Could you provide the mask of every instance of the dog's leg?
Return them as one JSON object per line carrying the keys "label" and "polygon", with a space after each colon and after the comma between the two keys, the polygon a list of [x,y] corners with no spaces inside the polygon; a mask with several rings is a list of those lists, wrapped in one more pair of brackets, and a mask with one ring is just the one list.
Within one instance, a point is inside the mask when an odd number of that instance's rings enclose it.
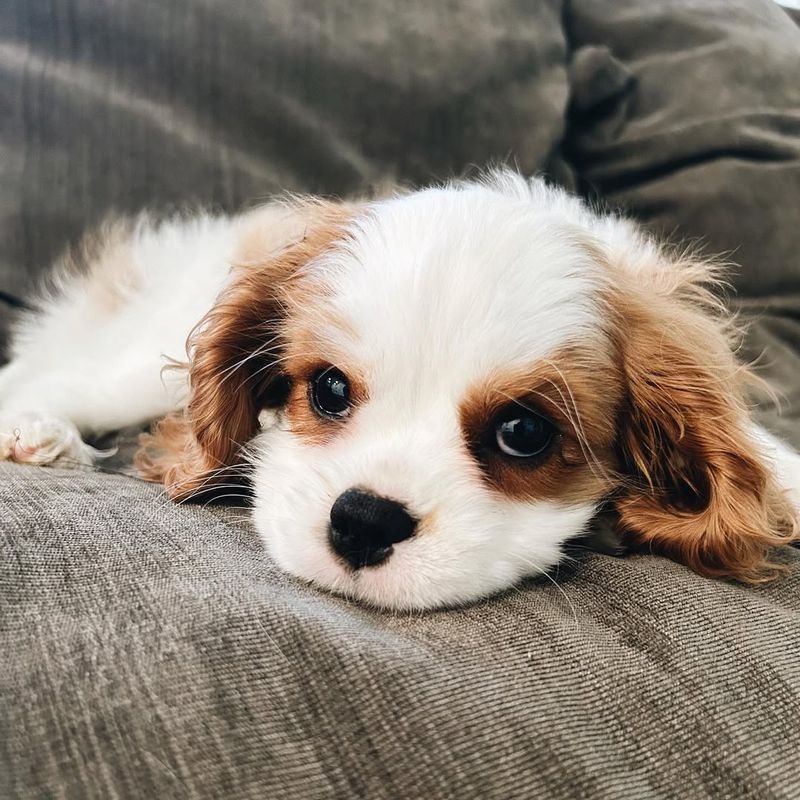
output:
{"label": "dog's leg", "polygon": [[23,317],[11,345],[11,362],[0,370],[0,459],[34,464],[59,463],[66,465],[90,463],[98,453],[83,438],[163,416],[182,406],[187,392],[183,370],[161,372],[168,359],[186,361],[185,340],[192,327],[201,319],[226,281],[235,241],[234,225],[228,219],[199,217],[189,220],[150,225],[145,221],[107,226],[98,239],[85,249],[80,263],[63,268],[56,280],[57,290],[39,303],[41,310]]}

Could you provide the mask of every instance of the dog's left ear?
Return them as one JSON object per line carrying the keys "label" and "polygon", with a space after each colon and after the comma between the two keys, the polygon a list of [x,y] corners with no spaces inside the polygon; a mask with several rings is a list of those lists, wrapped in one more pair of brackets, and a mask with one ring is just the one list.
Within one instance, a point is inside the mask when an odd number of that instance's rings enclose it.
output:
{"label": "dog's left ear", "polygon": [[[227,287],[188,338],[190,399],[185,411],[159,421],[152,434],[143,435],[136,462],[143,477],[163,482],[168,493],[176,500],[212,493],[218,485],[230,481],[233,470],[243,462],[243,448],[259,430],[259,412],[279,398],[281,339],[287,299],[309,265],[319,258],[341,238],[352,215],[352,207],[315,200],[300,202],[284,211],[283,220],[268,207],[240,227],[240,250]],[[280,232],[259,230],[259,226],[285,224],[296,240],[270,252],[269,241],[282,238]]]}
{"label": "dog's left ear", "polygon": [[748,372],[735,360],[719,306],[702,285],[707,273],[702,262],[667,263],[618,272],[621,289],[611,298],[626,394],[618,423],[618,444],[623,483],[615,504],[623,528],[635,541],[685,564],[702,575],[725,576],[749,582],[762,580],[776,570],[769,551],[796,538],[795,512],[783,496],[753,434],[742,386]]}

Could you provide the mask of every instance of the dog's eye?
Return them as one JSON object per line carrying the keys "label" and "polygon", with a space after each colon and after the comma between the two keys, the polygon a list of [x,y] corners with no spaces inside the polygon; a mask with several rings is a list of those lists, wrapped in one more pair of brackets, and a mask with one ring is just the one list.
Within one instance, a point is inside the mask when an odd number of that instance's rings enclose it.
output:
{"label": "dog's eye", "polygon": [[497,446],[503,454],[517,458],[529,458],[541,455],[549,448],[555,437],[557,432],[555,425],[545,417],[531,410],[525,408],[517,404],[513,404],[495,419],[495,435]]}
{"label": "dog's eye", "polygon": [[345,375],[333,366],[319,372],[310,381],[310,394],[311,402],[315,410],[322,416],[335,418],[344,416],[348,413],[351,404],[349,383]]}

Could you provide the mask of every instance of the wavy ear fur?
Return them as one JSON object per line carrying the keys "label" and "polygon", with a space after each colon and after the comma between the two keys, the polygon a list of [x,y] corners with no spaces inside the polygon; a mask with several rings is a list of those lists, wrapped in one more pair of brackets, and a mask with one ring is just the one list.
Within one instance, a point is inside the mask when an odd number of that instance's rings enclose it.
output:
{"label": "wavy ear fur", "polygon": [[701,262],[683,259],[669,260],[663,256],[649,269],[641,264],[641,259],[633,271],[617,263],[619,288],[611,299],[627,395],[619,420],[618,448],[625,484],[615,503],[622,527],[634,541],[661,552],[704,575],[730,577],[749,582],[763,580],[777,569],[770,557],[771,548],[797,539],[796,512],[785,499],[753,435],[744,392],[746,379],[753,377],[734,358],[728,324],[718,302],[706,288],[712,269]]}
{"label": "wavy ear fur", "polygon": [[276,221],[268,206],[261,218],[256,212],[243,227],[239,261],[232,269],[230,283],[188,338],[190,399],[184,412],[162,419],[151,434],[143,435],[135,463],[145,478],[162,481],[168,493],[177,500],[212,491],[231,477],[230,473],[242,462],[242,447],[259,431],[259,414],[273,385],[281,378],[278,367],[284,300],[302,268],[326,251],[342,234],[349,212],[346,206],[321,201],[301,201],[292,210],[298,219],[307,221],[305,232],[299,227],[300,239],[267,256],[259,227]]}

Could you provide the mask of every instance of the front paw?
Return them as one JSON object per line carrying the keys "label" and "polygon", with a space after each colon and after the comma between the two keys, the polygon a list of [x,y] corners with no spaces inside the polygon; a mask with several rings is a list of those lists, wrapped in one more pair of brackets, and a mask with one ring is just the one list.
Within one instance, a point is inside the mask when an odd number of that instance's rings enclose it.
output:
{"label": "front paw", "polygon": [[83,441],[77,428],[69,421],[41,413],[16,413],[0,412],[0,460],[36,465],[80,466],[91,465],[98,452]]}

